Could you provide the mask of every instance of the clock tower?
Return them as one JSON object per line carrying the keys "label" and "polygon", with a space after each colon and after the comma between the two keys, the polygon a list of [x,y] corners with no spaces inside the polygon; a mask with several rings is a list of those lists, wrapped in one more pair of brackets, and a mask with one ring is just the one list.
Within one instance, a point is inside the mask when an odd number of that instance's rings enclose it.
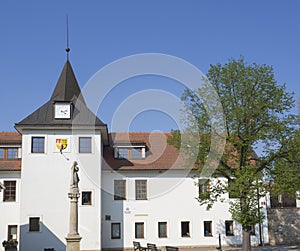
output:
{"label": "clock tower", "polygon": [[75,160],[80,168],[80,191],[78,219],[79,217],[79,231],[82,238],[80,247],[84,250],[101,250],[101,162],[103,146],[108,145],[108,137],[107,126],[88,108],[80,89],[70,62],[67,59],[50,99],[44,104],[21,121],[15,124],[15,128],[22,134],[22,176],[20,226],[20,250],[27,250],[36,251],[51,248],[55,250],[65,250],[66,246],[65,236],[68,232],[69,206],[68,192],[70,184],[70,168]]}
{"label": "clock tower", "polygon": [[71,119],[71,109],[72,103],[60,102],[55,102],[54,107],[55,105],[54,114],[54,118],[57,119]]}

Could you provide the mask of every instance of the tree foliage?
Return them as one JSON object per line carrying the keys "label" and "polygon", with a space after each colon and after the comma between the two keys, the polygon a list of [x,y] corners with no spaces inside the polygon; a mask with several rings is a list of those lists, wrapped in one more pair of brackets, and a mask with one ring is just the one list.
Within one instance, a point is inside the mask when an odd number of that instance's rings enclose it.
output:
{"label": "tree foliage", "polygon": [[287,154],[281,158],[275,160],[273,165],[269,173],[270,182],[272,185],[270,186],[272,194],[284,194],[292,198],[296,198],[300,199],[300,168],[299,170],[300,162],[300,131],[298,130],[294,132],[294,133],[292,138],[288,141],[284,143],[283,147],[282,147]]}
{"label": "tree foliage", "polygon": [[[218,168],[213,175],[226,177],[228,182],[217,182],[210,188],[209,195],[203,194],[198,199],[201,204],[206,204],[209,209],[217,201],[223,198],[228,193],[236,199],[230,202],[230,210],[233,219],[241,223],[245,232],[252,226],[262,220],[258,208],[258,199],[266,193],[262,181],[264,176],[269,172],[276,161],[281,160],[288,155],[288,150],[284,145],[290,140],[294,130],[295,118],[289,114],[290,110],[294,105],[294,100],[292,94],[287,92],[284,84],[280,85],[275,80],[273,68],[267,65],[260,65],[255,63],[247,64],[242,57],[237,60],[231,59],[225,64],[211,65],[207,74],[207,78],[218,94],[221,102],[226,120],[226,146]],[[212,123],[201,98],[205,93],[205,89],[186,90],[182,98],[188,109],[184,112],[189,114],[190,127],[197,128],[199,134],[198,141],[199,146],[198,159],[196,164],[201,173],[207,154],[211,150],[210,141],[211,127]],[[173,136],[167,141],[179,148],[180,131],[173,131]],[[246,244],[244,250],[250,250],[250,233],[243,234],[243,240]],[[260,157],[256,155],[255,149],[259,145],[262,150]]]}

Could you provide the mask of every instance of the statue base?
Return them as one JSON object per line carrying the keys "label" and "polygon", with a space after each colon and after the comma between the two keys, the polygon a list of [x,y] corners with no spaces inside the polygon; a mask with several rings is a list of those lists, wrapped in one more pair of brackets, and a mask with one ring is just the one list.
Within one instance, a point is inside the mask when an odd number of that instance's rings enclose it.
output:
{"label": "statue base", "polygon": [[79,234],[74,234],[76,235],[68,235],[66,238],[66,251],[80,251],[80,242],[82,238],[82,237],[79,236]]}

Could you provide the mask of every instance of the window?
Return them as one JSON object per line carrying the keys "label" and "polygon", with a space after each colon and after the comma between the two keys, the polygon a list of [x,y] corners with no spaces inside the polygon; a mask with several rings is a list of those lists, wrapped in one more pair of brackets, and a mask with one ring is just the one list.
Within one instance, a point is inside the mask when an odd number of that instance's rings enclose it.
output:
{"label": "window", "polygon": [[198,180],[199,192],[199,197],[203,198],[207,198],[207,200],[210,196],[210,180],[204,179],[200,179]]}
{"label": "window", "polygon": [[114,180],[114,200],[126,200],[126,180]]}
{"label": "window", "polygon": [[115,150],[116,152],[116,156],[114,157],[121,159],[128,159],[129,153],[128,155],[129,149],[125,148],[116,148]]}
{"label": "window", "polygon": [[8,235],[7,240],[15,240],[19,239],[17,237],[17,225],[8,225]]}
{"label": "window", "polygon": [[18,149],[16,148],[8,148],[7,151],[7,158],[10,159],[17,159],[18,157]]}
{"label": "window", "polygon": [[204,221],[204,236],[212,236],[212,221]]}
{"label": "window", "polygon": [[5,157],[5,149],[4,148],[0,148],[0,159],[4,159]]}
{"label": "window", "polygon": [[0,148],[0,159],[18,159],[18,148]]}
{"label": "window", "polygon": [[231,221],[225,221],[225,226],[226,236],[233,236],[234,234],[233,221],[229,220]]}
{"label": "window", "polygon": [[255,228],[256,230],[255,225],[254,225],[250,227],[250,235],[256,235],[256,233]]}
{"label": "window", "polygon": [[92,205],[92,192],[90,191],[83,191],[82,194],[82,205]]}
{"label": "window", "polygon": [[239,198],[239,193],[238,186],[236,185],[234,180],[228,180],[228,188],[229,198]]}
{"label": "window", "polygon": [[184,221],[182,222],[181,223],[181,236],[184,237],[190,237],[190,222],[188,221]]}
{"label": "window", "polygon": [[29,220],[29,231],[32,232],[39,232],[40,230],[40,217],[30,217]]}
{"label": "window", "polygon": [[3,195],[3,201],[8,202],[12,202],[16,201],[16,181],[4,181],[4,187],[5,187]]}
{"label": "window", "polygon": [[143,238],[144,238],[144,223],[142,222],[139,222],[135,223],[135,237],[136,239]]}
{"label": "window", "polygon": [[45,149],[44,151],[45,145],[45,138],[43,137],[32,137],[31,152],[34,153],[44,153]]}
{"label": "window", "polygon": [[141,159],[145,158],[145,147],[116,147],[115,149],[114,156],[115,158],[122,159]]}
{"label": "window", "polygon": [[121,237],[121,224],[119,223],[111,223],[111,239],[120,239]]}
{"label": "window", "polygon": [[147,200],[147,180],[136,180],[135,183],[136,196],[136,200]]}
{"label": "window", "polygon": [[92,147],[91,146],[91,137],[79,137],[79,153],[89,153],[93,152],[91,150]]}
{"label": "window", "polygon": [[158,222],[158,237],[161,238],[167,238],[167,222]]}
{"label": "window", "polygon": [[135,148],[131,149],[131,156],[129,156],[131,160],[132,159],[141,159],[142,157],[142,152],[141,150],[143,149],[139,148]]}

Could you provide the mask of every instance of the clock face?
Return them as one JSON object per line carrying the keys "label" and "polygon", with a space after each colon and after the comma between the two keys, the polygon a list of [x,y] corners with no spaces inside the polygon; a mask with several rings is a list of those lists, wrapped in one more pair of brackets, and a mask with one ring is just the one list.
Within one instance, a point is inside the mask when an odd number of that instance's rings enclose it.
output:
{"label": "clock face", "polygon": [[71,107],[69,103],[65,104],[67,103],[59,104],[61,103],[56,103],[55,106],[55,118],[58,119],[70,119],[71,117]]}

